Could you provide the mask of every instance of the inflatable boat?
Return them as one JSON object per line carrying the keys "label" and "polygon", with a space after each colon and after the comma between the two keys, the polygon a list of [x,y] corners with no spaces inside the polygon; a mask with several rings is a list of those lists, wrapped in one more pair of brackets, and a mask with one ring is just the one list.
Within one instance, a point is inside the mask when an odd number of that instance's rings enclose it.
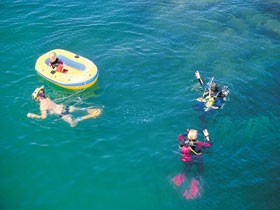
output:
{"label": "inflatable boat", "polygon": [[[51,51],[44,54],[38,58],[35,65],[35,69],[39,75],[51,82],[61,87],[68,89],[76,90],[83,89],[87,88],[93,85],[97,81],[98,77],[98,71],[97,67],[93,62],[88,59],[81,56],[65,50],[60,49],[56,49]],[[50,61],[49,54],[55,52],[57,58],[63,62],[63,70],[59,71],[52,68]]]}

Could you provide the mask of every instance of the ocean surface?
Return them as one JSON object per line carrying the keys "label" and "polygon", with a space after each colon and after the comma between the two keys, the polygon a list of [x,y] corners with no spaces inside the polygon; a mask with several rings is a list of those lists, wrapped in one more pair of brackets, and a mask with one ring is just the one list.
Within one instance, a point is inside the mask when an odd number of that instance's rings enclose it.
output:
{"label": "ocean surface", "polygon": [[[0,210],[110,210],[179,210],[184,209],[237,210],[280,210],[280,155],[279,126],[280,112],[280,0],[160,0],[156,1],[136,0],[81,1],[65,0],[55,1],[1,0],[0,5],[1,88],[0,189]],[[63,49],[76,53],[93,61],[99,69],[99,79],[95,85],[85,90],[75,91],[63,89],[45,80],[35,72],[35,63],[38,57],[53,49]],[[185,132],[188,127],[200,130],[207,127],[213,142],[212,148],[203,154],[204,171],[201,177],[199,196],[188,200],[184,194],[195,174],[195,168],[188,174],[184,183],[178,187],[173,182],[173,178],[183,170],[184,166],[180,159],[177,136]],[[71,127],[57,116],[50,115],[44,120],[31,119],[26,116],[28,112],[39,113],[39,104],[31,99],[32,91],[43,84],[48,96],[56,102],[83,108],[90,107],[103,108],[101,117],[80,122],[76,127]],[[196,98],[202,96],[202,90],[194,74],[197,69],[206,82],[213,76],[220,86],[228,86],[230,90],[229,98],[222,109],[204,114],[194,109]],[[204,140],[200,131],[199,139]]]}

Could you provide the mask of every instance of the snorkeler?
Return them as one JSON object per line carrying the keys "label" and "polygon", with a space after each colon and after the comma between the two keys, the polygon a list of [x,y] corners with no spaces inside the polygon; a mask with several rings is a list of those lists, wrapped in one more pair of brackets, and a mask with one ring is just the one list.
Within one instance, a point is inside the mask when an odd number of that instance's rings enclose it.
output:
{"label": "snorkeler", "polygon": [[208,109],[210,108],[217,109],[221,108],[222,104],[226,101],[226,97],[228,96],[229,92],[228,87],[226,86],[223,87],[221,91],[218,86],[214,81],[213,83],[214,78],[210,79],[212,80],[206,84],[205,84],[201,78],[199,71],[196,71],[195,74],[196,77],[203,88],[204,90],[203,97],[197,98],[197,101],[202,102],[204,102],[205,107]]}
{"label": "snorkeler", "polygon": [[191,182],[191,186],[189,190],[187,189],[185,190],[184,195],[187,199],[191,199],[195,198],[200,195],[200,188],[201,176],[203,172],[202,157],[203,152],[205,148],[208,148],[212,146],[211,140],[208,132],[205,128],[203,131],[204,137],[206,141],[207,142],[198,141],[197,139],[198,131],[194,129],[187,129],[187,133],[186,134],[182,134],[178,136],[179,143],[179,147],[181,155],[180,159],[184,164],[185,166],[182,172],[173,178],[173,182],[178,186],[180,186],[185,180],[185,179],[191,170],[192,166],[196,165],[197,169],[197,173],[196,173],[194,178],[192,178]]}
{"label": "snorkeler", "polygon": [[[72,128],[73,127],[76,126],[78,122],[89,118],[94,118],[98,117],[101,113],[101,109],[93,109],[81,108],[77,108],[73,106],[65,106],[61,104],[57,104],[50,99],[50,98],[46,96],[44,88],[44,86],[41,87],[37,88],[36,88],[34,92],[32,94],[33,99],[39,102],[40,104],[40,110],[41,114],[40,115],[32,113],[28,113],[26,117],[32,118],[43,119],[47,118],[48,113],[49,114],[53,114],[57,115],[66,122],[70,124]],[[81,117],[75,118],[70,114],[76,110],[83,110],[86,109],[88,113],[89,114]]]}
{"label": "snorkeler", "polygon": [[194,129],[187,129],[187,133],[186,134],[182,134],[178,136],[180,152],[181,152],[181,161],[185,163],[187,162],[191,162],[192,160],[197,158],[198,156],[201,157],[203,149],[203,148],[207,147],[211,147],[212,144],[210,138],[208,131],[205,129],[203,130],[204,138],[205,138],[207,142],[202,142],[197,140],[198,131]]}

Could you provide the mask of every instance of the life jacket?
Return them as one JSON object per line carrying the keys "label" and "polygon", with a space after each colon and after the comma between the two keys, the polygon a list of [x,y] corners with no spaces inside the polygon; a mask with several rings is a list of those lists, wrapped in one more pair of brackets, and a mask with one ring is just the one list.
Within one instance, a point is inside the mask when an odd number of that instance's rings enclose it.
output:
{"label": "life jacket", "polygon": [[205,98],[205,105],[207,108],[212,107],[215,103],[215,97],[213,96],[209,96]]}

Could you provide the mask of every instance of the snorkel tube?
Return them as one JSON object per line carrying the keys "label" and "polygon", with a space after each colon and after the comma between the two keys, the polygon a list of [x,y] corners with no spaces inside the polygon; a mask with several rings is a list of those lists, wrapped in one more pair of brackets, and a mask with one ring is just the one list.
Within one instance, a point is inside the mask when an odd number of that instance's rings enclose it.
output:
{"label": "snorkel tube", "polygon": [[213,76],[209,82],[208,81],[206,88],[207,86],[208,91],[209,90],[211,89],[214,78]]}

